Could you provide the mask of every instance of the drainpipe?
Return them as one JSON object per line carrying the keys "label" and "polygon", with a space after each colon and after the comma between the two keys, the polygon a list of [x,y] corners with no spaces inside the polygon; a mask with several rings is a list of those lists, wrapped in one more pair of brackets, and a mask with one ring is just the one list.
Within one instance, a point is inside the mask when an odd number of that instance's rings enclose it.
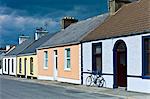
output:
{"label": "drainpipe", "polygon": [[83,86],[83,44],[81,42],[81,83]]}

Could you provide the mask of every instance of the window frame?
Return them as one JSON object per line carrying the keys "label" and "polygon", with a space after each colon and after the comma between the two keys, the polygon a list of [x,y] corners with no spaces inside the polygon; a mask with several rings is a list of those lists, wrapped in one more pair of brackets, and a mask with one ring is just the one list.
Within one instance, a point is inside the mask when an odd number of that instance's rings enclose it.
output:
{"label": "window frame", "polygon": [[150,39],[150,35],[146,36],[142,36],[142,79],[150,79],[150,75],[146,75],[146,68],[147,68],[146,64],[147,64],[146,60],[145,47],[145,39]]}
{"label": "window frame", "polygon": [[[97,72],[99,73],[102,74],[102,59],[104,58],[102,57],[102,42],[92,43],[92,71],[93,71],[97,73]],[[99,57],[101,57],[100,59],[101,59],[101,71],[100,72],[97,70],[97,66],[94,67],[94,65],[96,65],[96,57],[98,57],[98,55],[100,55]],[[100,46],[101,49],[101,53],[97,53],[95,52],[96,51],[96,46]],[[96,69],[94,70],[94,69]],[[95,71],[96,70],[96,71]]]}
{"label": "window frame", "polygon": [[[69,71],[71,70],[71,48],[65,48],[65,54],[64,58],[65,56],[64,60],[65,58],[64,63],[64,70]],[[68,68],[67,64],[67,60],[70,60],[70,67]],[[70,52],[70,57],[67,56],[68,49]]]}
{"label": "window frame", "polygon": [[30,74],[33,75],[34,73],[34,61],[33,57],[30,57]]}
{"label": "window frame", "polygon": [[[44,69],[48,69],[48,51],[44,51]],[[46,58],[46,56],[47,56],[47,57]]]}

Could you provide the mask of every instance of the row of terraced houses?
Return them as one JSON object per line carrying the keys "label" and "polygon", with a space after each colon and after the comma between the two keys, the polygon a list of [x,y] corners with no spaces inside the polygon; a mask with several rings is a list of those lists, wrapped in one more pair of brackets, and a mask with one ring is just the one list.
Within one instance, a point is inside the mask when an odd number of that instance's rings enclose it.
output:
{"label": "row of terraced houses", "polygon": [[20,44],[3,56],[2,61],[3,59],[2,72],[3,74],[12,75],[19,77],[32,78],[36,78],[40,80],[53,80],[77,84],[85,84],[85,78],[89,75],[88,70],[100,72],[104,78],[106,82],[105,88],[112,88],[125,87],[127,91],[132,91],[150,93],[150,0],[134,0],[134,2],[131,0],[110,0],[109,7],[111,12],[100,15],[84,20],[78,22],[78,20],[72,17],[64,17],[62,20],[62,30],[56,33],[49,33],[45,30],[41,28],[36,29],[35,35],[34,39],[30,38],[27,36],[22,36],[18,39]]}

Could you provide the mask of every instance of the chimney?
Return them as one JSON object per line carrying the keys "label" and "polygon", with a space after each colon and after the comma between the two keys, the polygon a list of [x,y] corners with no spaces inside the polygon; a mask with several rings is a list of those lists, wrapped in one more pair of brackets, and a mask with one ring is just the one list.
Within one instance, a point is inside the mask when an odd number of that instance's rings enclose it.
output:
{"label": "chimney", "polygon": [[10,45],[6,45],[6,51],[7,51],[12,47]]}
{"label": "chimney", "polygon": [[62,30],[63,30],[73,23],[75,23],[79,21],[73,17],[64,17],[62,20],[61,24],[62,26]]}
{"label": "chimney", "polygon": [[23,36],[19,36],[19,44],[20,44],[30,38],[28,37],[30,36],[26,36],[22,35]]}
{"label": "chimney", "polygon": [[109,11],[111,15],[113,14],[124,5],[132,2],[136,1],[138,0],[109,0]]}
{"label": "chimney", "polygon": [[43,36],[49,33],[47,32],[49,31],[44,30],[41,26],[40,28],[37,28],[35,34],[35,40],[37,40]]}

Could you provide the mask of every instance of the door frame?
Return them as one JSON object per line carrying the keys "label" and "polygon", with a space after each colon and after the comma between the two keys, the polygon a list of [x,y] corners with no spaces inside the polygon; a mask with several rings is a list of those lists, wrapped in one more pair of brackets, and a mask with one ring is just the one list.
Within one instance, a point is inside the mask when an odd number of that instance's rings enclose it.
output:
{"label": "door frame", "polygon": [[[54,67],[53,65],[54,69],[53,67],[54,72],[53,76],[54,74],[54,80],[57,80],[58,72],[58,50],[54,50],[53,49],[53,53],[54,57],[53,55],[54,61],[53,59],[54,65],[53,63]],[[56,51],[57,51],[57,55],[56,56]],[[56,66],[57,65],[57,69]],[[57,57],[57,60],[56,59]],[[56,63],[57,61],[57,64]]]}
{"label": "door frame", "polygon": [[[114,72],[113,77],[113,81],[114,79],[113,83],[114,81],[113,88],[118,88],[117,77],[117,67],[118,69],[117,60],[117,47],[119,43],[123,43],[125,46],[125,51],[126,55],[125,53],[126,57],[126,78],[127,80],[127,48],[126,43],[122,40],[117,40],[114,45],[113,52],[113,74]],[[127,85],[127,81],[126,80],[126,85]]]}

